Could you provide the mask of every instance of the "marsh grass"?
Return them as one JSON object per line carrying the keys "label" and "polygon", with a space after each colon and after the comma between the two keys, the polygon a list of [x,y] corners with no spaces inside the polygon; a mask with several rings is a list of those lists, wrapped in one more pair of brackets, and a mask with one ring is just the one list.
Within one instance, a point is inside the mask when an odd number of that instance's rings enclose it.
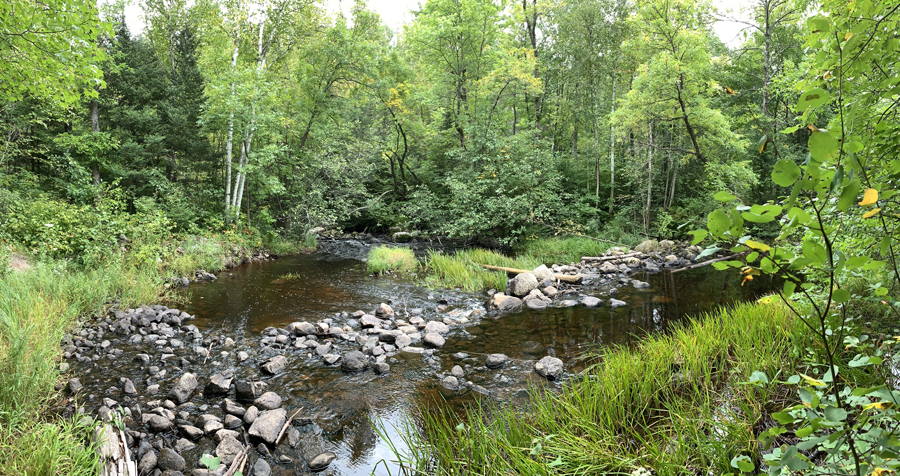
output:
{"label": "marsh grass", "polygon": [[435,287],[458,288],[471,292],[475,292],[488,289],[504,290],[506,285],[507,277],[506,272],[486,270],[481,264],[522,269],[532,269],[540,265],[541,261],[533,257],[525,255],[512,258],[494,251],[478,248],[471,248],[451,255],[438,252],[429,252],[424,264],[427,273],[426,284]]}
{"label": "marsh grass", "polygon": [[367,267],[369,272],[378,275],[390,272],[405,274],[415,271],[418,265],[414,253],[411,249],[403,247],[391,247],[382,245],[371,249],[368,254]]}
{"label": "marsh grass", "polygon": [[573,378],[561,392],[533,392],[527,410],[491,404],[472,404],[464,416],[459,416],[438,403],[434,408],[419,404],[420,425],[415,431],[409,426],[404,437],[410,450],[399,452],[397,456],[416,472],[431,467],[435,474],[595,474],[628,473],[641,466],[663,475],[734,472],[730,465],[732,456],[758,449],[753,432],[765,410],[764,405],[779,391],[777,385],[756,386],[743,384],[754,370],[762,370],[772,382],[778,373],[791,372],[801,364],[799,357],[812,342],[798,321],[775,305],[744,304],[701,317],[664,335],[645,337],[632,347],[608,348],[582,376]]}
{"label": "marsh grass", "polygon": [[617,245],[581,237],[566,237],[564,238],[539,238],[526,240],[513,249],[515,254],[529,256],[539,260],[549,266],[554,263],[564,265],[571,263],[579,263],[583,256],[598,256],[612,247]]}

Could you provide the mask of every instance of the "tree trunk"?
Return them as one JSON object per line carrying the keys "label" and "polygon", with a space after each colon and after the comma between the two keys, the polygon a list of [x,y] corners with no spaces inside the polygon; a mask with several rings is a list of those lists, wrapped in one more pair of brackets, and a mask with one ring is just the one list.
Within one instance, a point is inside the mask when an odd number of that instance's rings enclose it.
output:
{"label": "tree trunk", "polygon": [[652,124],[648,124],[649,143],[648,152],[648,181],[646,207],[644,213],[644,232],[649,233],[650,212],[652,188],[652,171],[653,149],[653,133]]}
{"label": "tree trunk", "polygon": [[[230,209],[232,198],[231,192],[232,188],[232,162],[233,142],[234,120],[234,106],[233,102],[235,98],[235,83],[232,77],[231,88],[231,96],[232,104],[230,108],[226,145],[226,175],[225,179],[226,185],[225,210],[226,221],[230,221]],[[237,60],[239,51],[239,47],[236,45],[233,52],[231,73],[233,77],[235,73]]]}
{"label": "tree trunk", "polygon": [[[615,148],[614,127],[611,119],[610,124],[610,191],[609,214],[612,214],[615,200]],[[615,96],[616,92],[615,87],[616,78],[615,65],[614,66],[612,80],[611,112],[611,118],[615,111]]]}
{"label": "tree trunk", "polygon": [[[92,134],[95,134],[99,132],[99,106],[98,101],[95,99],[90,102],[90,125]],[[92,157],[92,171],[93,183],[96,187],[100,185],[100,179],[99,162],[97,157]]]}

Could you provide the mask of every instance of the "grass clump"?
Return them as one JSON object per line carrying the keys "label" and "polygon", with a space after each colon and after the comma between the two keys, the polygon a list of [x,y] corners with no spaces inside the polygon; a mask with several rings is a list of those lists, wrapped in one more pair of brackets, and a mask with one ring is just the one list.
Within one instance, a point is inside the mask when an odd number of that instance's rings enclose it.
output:
{"label": "grass clump", "polygon": [[619,246],[611,243],[598,241],[587,238],[570,236],[563,238],[538,238],[524,241],[513,250],[518,255],[530,256],[548,265],[555,263],[560,264],[578,263],[585,256],[598,256],[612,247]]}
{"label": "grass clump", "polygon": [[425,264],[428,275],[425,280],[429,285],[437,287],[459,288],[472,292],[489,289],[505,289],[507,277],[505,272],[488,270],[479,265],[498,266],[530,270],[540,265],[541,261],[533,257],[525,255],[512,258],[494,251],[478,248],[473,248],[450,255],[438,252],[429,252]]}
{"label": "grass clump", "polygon": [[414,253],[411,249],[403,247],[391,247],[382,245],[374,248],[369,251],[367,263],[368,271],[377,275],[389,272],[402,273],[412,273],[417,267],[417,262],[415,258]]}
{"label": "grass clump", "polygon": [[784,389],[775,384],[743,385],[753,371],[763,371],[772,380],[801,366],[800,357],[812,341],[800,322],[776,305],[745,304],[691,321],[668,334],[643,338],[635,346],[608,349],[596,364],[560,392],[533,393],[528,410],[474,404],[461,416],[437,402],[435,408],[420,408],[420,429],[409,426],[403,436],[409,448],[397,456],[408,466],[420,471],[430,467],[437,474],[590,474],[629,473],[638,468],[651,468],[657,475],[696,474],[722,474],[734,471],[729,465],[734,456],[759,450],[756,436],[766,403],[785,398]]}

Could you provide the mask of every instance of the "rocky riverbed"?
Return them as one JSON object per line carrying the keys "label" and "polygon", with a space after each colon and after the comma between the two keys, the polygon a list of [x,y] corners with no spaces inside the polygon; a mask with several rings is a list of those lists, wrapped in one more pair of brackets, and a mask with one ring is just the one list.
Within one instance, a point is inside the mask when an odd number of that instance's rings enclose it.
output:
{"label": "rocky riverbed", "polygon": [[[379,457],[388,458],[367,420],[384,417],[398,423],[410,410],[401,400],[439,394],[460,405],[473,398],[509,400],[523,397],[534,384],[557,387],[579,368],[583,344],[620,341],[638,325],[652,331],[668,321],[670,277],[646,272],[653,267],[674,267],[690,262],[691,249],[670,249],[635,255],[614,249],[602,259],[554,265],[516,276],[502,293],[475,294],[429,291],[409,282],[366,276],[358,262],[323,254],[259,263],[221,275],[215,283],[192,285],[191,313],[161,305],[111,310],[106,317],[87,322],[65,339],[63,368],[72,376],[67,391],[73,395],[71,411],[85,411],[106,420],[119,411],[124,416],[125,438],[141,474],[225,474],[236,459],[246,474],[293,474],[322,471],[326,474],[369,474]],[[290,269],[306,270],[305,280],[276,284],[278,273]],[[219,457],[218,465],[207,470],[200,461],[205,454]],[[552,278],[556,274],[582,277],[573,285]]]}

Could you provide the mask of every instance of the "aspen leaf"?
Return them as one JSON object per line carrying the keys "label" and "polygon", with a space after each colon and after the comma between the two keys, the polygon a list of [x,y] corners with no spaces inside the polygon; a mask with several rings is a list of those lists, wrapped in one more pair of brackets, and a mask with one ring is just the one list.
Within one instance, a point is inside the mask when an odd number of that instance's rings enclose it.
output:
{"label": "aspen leaf", "polygon": [[867,206],[876,203],[878,199],[878,191],[872,188],[864,190],[864,195],[862,201],[858,202],[860,206]]}
{"label": "aspen leaf", "polygon": [[803,92],[801,95],[797,105],[798,112],[802,112],[810,108],[815,108],[826,104],[830,99],[830,95],[826,90],[819,88],[815,88]]}
{"label": "aspen leaf", "polygon": [[877,214],[881,211],[881,208],[877,208],[867,212],[863,215],[864,220],[865,219],[869,218]]}
{"label": "aspen leaf", "polygon": [[883,401],[881,402],[877,402],[865,405],[864,404],[862,408],[865,410],[873,409],[873,408],[884,411],[894,406],[892,402]]}
{"label": "aspen leaf", "polygon": [[823,387],[827,385],[825,383],[821,381],[804,374],[800,374],[801,377],[809,384],[818,387]]}
{"label": "aspen leaf", "polygon": [[765,252],[770,250],[771,247],[763,243],[752,240],[747,240],[744,244],[748,247],[756,250]]}

